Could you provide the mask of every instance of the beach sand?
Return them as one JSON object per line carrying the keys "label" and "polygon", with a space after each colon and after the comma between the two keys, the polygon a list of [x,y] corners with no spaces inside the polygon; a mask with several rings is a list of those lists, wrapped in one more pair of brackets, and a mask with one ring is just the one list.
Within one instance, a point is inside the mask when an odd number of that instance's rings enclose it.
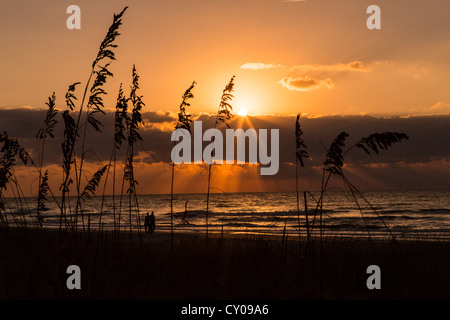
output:
{"label": "beach sand", "polygon": [[[112,232],[68,233],[52,230],[11,228],[0,230],[0,299],[73,299],[206,300],[250,299],[254,300],[333,299],[450,299],[450,241],[404,240],[400,241],[334,238],[314,239],[309,243],[303,238],[290,234],[287,242],[281,237],[217,234],[212,235],[175,233],[172,240],[171,233],[156,232],[152,234],[121,232],[117,238]],[[81,290],[67,290],[66,281],[69,276],[66,272],[68,265],[78,265],[81,270]],[[367,269],[372,264],[381,268],[381,290],[368,290],[366,283],[368,276]]]}

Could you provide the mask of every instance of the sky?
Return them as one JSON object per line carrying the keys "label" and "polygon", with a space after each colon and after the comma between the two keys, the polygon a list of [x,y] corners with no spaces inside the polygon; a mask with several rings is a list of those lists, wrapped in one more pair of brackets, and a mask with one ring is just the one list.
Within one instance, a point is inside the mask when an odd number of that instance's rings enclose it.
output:
{"label": "sky", "polygon": [[[350,138],[358,139],[373,132],[388,130],[408,133],[411,139],[395,147],[384,155],[360,159],[360,155],[350,158],[348,164],[349,173],[364,189],[449,188],[449,162],[448,131],[450,108],[450,72],[449,3],[444,1],[369,1],[317,0],[295,1],[257,0],[224,1],[220,0],[86,1],[17,1],[3,0],[0,9],[0,129],[18,138],[38,156],[40,150],[33,140],[45,117],[44,108],[47,97],[55,91],[60,111],[64,108],[64,96],[69,85],[79,81],[85,86],[93,59],[115,13],[128,6],[115,50],[117,59],[110,66],[115,77],[107,84],[106,109],[113,110],[120,83],[127,91],[131,82],[131,70],[134,63],[140,75],[140,90],[145,102],[146,125],[142,129],[145,138],[141,147],[140,187],[142,193],[167,193],[170,189],[170,135],[183,93],[193,80],[197,82],[189,111],[194,117],[210,123],[217,108],[224,87],[232,76],[236,76],[233,106],[236,113],[246,111],[250,116],[233,124],[250,122],[254,128],[279,128],[282,138],[280,171],[275,177],[261,177],[254,166],[217,166],[216,187],[226,191],[286,191],[294,189],[289,146],[297,113],[302,113],[310,148],[315,151],[303,175],[304,188],[317,190],[317,170],[323,162],[323,145],[328,145],[340,131],[353,131]],[[177,192],[204,192],[205,171],[202,166],[179,166]],[[107,144],[106,134],[89,140],[99,154],[88,161],[92,171],[109,157],[111,147]],[[81,30],[68,30],[66,8],[73,3],[81,7]],[[381,30],[369,30],[365,24],[369,16],[365,11],[372,3],[381,7]],[[50,145],[47,164],[58,173],[61,140],[55,139]],[[20,172],[30,186],[29,168],[21,167]],[[107,112],[105,124],[112,115]]]}

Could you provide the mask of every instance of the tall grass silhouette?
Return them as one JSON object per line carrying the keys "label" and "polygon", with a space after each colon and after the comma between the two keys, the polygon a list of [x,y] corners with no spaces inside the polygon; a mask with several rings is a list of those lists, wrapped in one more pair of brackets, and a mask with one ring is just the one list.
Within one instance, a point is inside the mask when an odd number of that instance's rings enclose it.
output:
{"label": "tall grass silhouette", "polygon": [[[233,97],[234,85],[235,76],[234,75],[224,89],[222,95],[219,105],[215,120],[214,129],[216,129],[218,125],[223,124],[229,128],[229,124],[228,122],[233,116],[232,112],[233,108],[230,103]],[[212,165],[213,163],[211,158],[209,165],[208,172],[207,194],[206,209],[206,236],[208,240],[208,227],[209,223],[208,219],[209,215],[210,190],[212,170]]]}
{"label": "tall grass silhouette", "polygon": [[[60,210],[59,221],[59,230],[69,230],[77,231],[81,220],[82,230],[91,231],[91,211],[85,212],[84,205],[98,190],[103,176],[108,176],[112,161],[114,170],[113,185],[113,196],[115,195],[116,165],[116,151],[126,139],[127,149],[124,166],[123,181],[128,183],[127,193],[129,201],[128,208],[130,233],[132,229],[132,208],[136,207],[137,225],[140,226],[139,208],[137,199],[136,188],[137,181],[134,174],[134,164],[135,142],[143,140],[139,133],[139,128],[143,123],[141,112],[145,105],[142,100],[142,96],[137,94],[139,87],[139,77],[133,65],[133,75],[130,97],[126,99],[121,85],[117,99],[113,150],[109,164],[101,166],[82,187],[82,177],[87,175],[84,169],[86,157],[88,127],[101,134],[103,125],[98,116],[105,114],[104,107],[104,97],[107,93],[104,88],[107,80],[113,76],[109,69],[110,63],[116,59],[114,51],[117,46],[114,41],[120,34],[118,30],[122,23],[122,18],[128,7],[125,7],[118,15],[114,14],[113,21],[105,37],[101,43],[97,54],[92,64],[88,80],[85,85],[80,105],[76,106],[78,101],[76,90],[80,82],[75,82],[69,86],[65,96],[66,109],[61,112],[62,121],[64,126],[62,147],[62,181],[60,186],[61,196],[60,204],[56,199],[48,183],[48,170],[43,170],[45,150],[47,139],[54,138],[54,132],[57,121],[56,97],[55,92],[50,96],[46,104],[48,108],[43,128],[38,131],[36,138],[40,140],[42,145],[38,165],[31,161],[39,173],[38,179],[39,183],[36,212],[37,225],[42,226],[43,218],[40,212],[46,209],[45,204],[50,193]],[[14,177],[14,167],[17,157],[25,163],[31,158],[25,150],[18,144],[17,140],[9,138],[6,132],[0,135],[0,143],[4,144],[0,151],[2,155],[0,159],[0,219],[7,224],[8,220],[3,192],[11,182],[15,185],[20,202],[23,192]],[[74,209],[70,202],[71,190],[73,186],[76,190],[76,201]],[[113,200],[114,222],[114,227],[116,231],[116,222],[120,222],[120,217],[116,220],[115,200]],[[101,229],[101,219],[103,211],[104,198],[103,198],[99,218],[99,229]],[[129,100],[132,105],[131,115],[128,117],[128,105]],[[77,144],[81,144],[79,154],[75,152]],[[103,193],[104,197],[107,182],[105,178]],[[87,222],[84,220],[87,212]],[[131,204],[134,197],[134,206]]]}
{"label": "tall grass silhouette", "polygon": [[[103,96],[107,94],[103,88],[109,77],[114,76],[109,70],[110,62],[116,59],[114,49],[117,48],[115,41],[120,34],[118,30],[122,23],[122,18],[128,7],[126,7],[117,15],[114,14],[113,21],[105,37],[100,45],[97,55],[92,64],[90,74],[85,86],[84,92],[79,110],[75,128],[76,135],[74,137],[75,141],[78,136],[82,137],[80,158],[79,163],[75,157],[73,148],[75,144],[72,145],[69,153],[73,154],[74,161],[77,195],[77,199],[75,211],[75,228],[78,223],[78,215],[81,210],[82,225],[84,230],[84,218],[81,206],[81,181],[83,174],[83,166],[86,154],[85,149],[88,124],[97,132],[101,132],[102,123],[96,118],[97,114],[104,114],[104,105]],[[84,124],[80,123],[83,112],[85,116]],[[83,129],[82,135],[79,131]],[[91,86],[91,80],[94,79]]]}
{"label": "tall grass silhouette", "polygon": [[48,102],[46,104],[48,108],[44,122],[44,127],[39,130],[36,136],[36,138],[42,141],[41,151],[39,165],[38,193],[37,214],[36,212],[38,223],[42,228],[43,219],[40,212],[46,209],[45,203],[47,200],[47,196],[50,189],[48,185],[48,171],[46,170],[44,174],[42,174],[44,158],[45,145],[47,138],[54,138],[54,130],[57,123],[56,117],[58,113],[56,109],[56,96],[54,92],[53,92],[52,96],[48,98]]}
{"label": "tall grass silhouette", "polygon": [[[88,127],[92,127],[97,132],[101,132],[102,122],[97,118],[97,114],[104,114],[104,104],[103,97],[106,93],[104,86],[108,78],[114,76],[108,69],[110,62],[116,59],[114,50],[117,46],[115,40],[119,34],[118,30],[122,22],[122,17],[128,7],[125,7],[118,15],[114,15],[113,22],[101,44],[97,55],[92,64],[90,74],[85,86],[80,106],[77,111],[75,104],[78,100],[75,94],[76,89],[80,82],[70,85],[65,96],[66,108],[61,114],[64,125],[62,149],[62,182],[60,186],[61,196],[61,203],[57,201],[48,183],[48,171],[43,172],[45,148],[47,139],[54,138],[54,130],[57,122],[56,96],[54,92],[46,104],[48,108],[43,128],[38,131],[36,138],[42,142],[39,163],[35,163],[25,149],[21,147],[15,139],[10,139],[6,132],[0,135],[0,143],[4,144],[0,151],[2,155],[0,159],[0,218],[6,225],[8,222],[6,212],[6,201],[3,194],[8,184],[12,182],[15,187],[21,209],[23,193],[15,176],[14,167],[17,157],[26,165],[29,159],[38,171],[38,191],[36,213],[37,223],[42,227],[42,220],[41,211],[46,210],[45,203],[50,192],[60,211],[59,231],[70,226],[76,232],[78,225],[78,217],[80,213],[83,229],[85,229],[84,213],[82,205],[85,199],[94,194],[107,167],[103,165],[86,184],[83,189],[81,185],[84,173],[83,169],[86,153],[86,139]],[[77,199],[74,213],[72,211],[69,199],[70,193],[70,187],[74,182],[73,177],[74,173]],[[81,152],[78,158],[75,152],[75,147],[79,138],[82,138]],[[88,229],[90,229],[90,214],[88,220]],[[84,123],[81,121],[83,113],[85,117]]]}
{"label": "tall grass silhouette", "polygon": [[[70,209],[69,205],[66,201],[70,190],[70,185],[74,182],[71,178],[72,166],[75,161],[73,151],[75,147],[76,139],[78,135],[74,118],[71,116],[74,109],[74,104],[73,100],[76,100],[75,92],[76,86],[80,83],[71,84],[66,95],[66,101],[67,109],[61,114],[64,122],[64,127],[62,148],[63,158],[62,166],[63,170],[63,181],[60,187],[61,193],[60,220],[59,229],[61,230],[63,226],[63,218],[65,223],[65,227],[67,227],[67,210]],[[73,227],[76,228],[75,224]]]}
{"label": "tall grass silhouette", "polygon": [[[86,201],[95,195],[95,192],[100,183],[101,180],[106,171],[108,166],[103,166],[95,173],[94,174],[85,187],[83,191],[80,196],[81,203],[82,202]],[[88,233],[90,230],[91,222],[90,224],[91,219],[90,217],[91,215],[89,210],[88,213]]]}
{"label": "tall grass silhouette", "polygon": [[[102,222],[103,210],[105,201],[106,189],[111,166],[113,167],[112,188],[112,200],[113,222],[113,229],[116,236],[118,231],[120,230],[120,210],[118,212],[116,206],[116,174],[117,152],[122,146],[123,142],[127,140],[126,136],[125,136],[129,120],[128,115],[128,103],[130,98],[125,96],[122,86],[120,83],[120,86],[116,103],[116,107],[114,125],[113,145],[103,188],[99,222],[99,230],[102,230]],[[116,212],[119,213],[119,219],[116,218]],[[122,194],[123,192],[123,186],[122,188]]]}
{"label": "tall grass silhouette", "polygon": [[[184,93],[182,97],[182,101],[179,108],[178,119],[175,126],[175,130],[180,129],[186,129],[190,134],[191,130],[191,122],[192,124],[191,115],[187,112],[186,107],[190,106],[189,100],[194,98],[192,91],[196,84],[195,80],[192,83]],[[172,160],[171,181],[170,201],[171,229],[171,233],[172,249],[173,247],[173,232],[174,234],[173,225],[173,204],[174,186],[175,164]]]}
{"label": "tall grass silhouette", "polygon": [[43,175],[39,177],[40,181],[39,183],[38,198],[37,211],[36,216],[37,222],[40,227],[43,227],[43,218],[41,214],[42,211],[46,210],[45,202],[47,201],[48,192],[50,191],[50,188],[48,184],[48,170],[46,170],[44,174],[45,175]]}
{"label": "tall grass silhouette", "polygon": [[[299,179],[298,166],[304,167],[304,159],[309,158],[305,141],[302,136],[303,132],[300,122],[301,114],[299,113],[296,118],[295,130],[296,152],[296,160],[295,164],[296,172],[296,198],[297,206],[299,237],[300,235],[300,228],[301,224],[300,219],[300,214],[299,193],[299,185],[298,181]],[[310,236],[308,216],[307,209],[306,198],[306,194],[304,194],[305,210],[305,219],[307,231],[307,238],[309,242]]]}
{"label": "tall grass silhouette", "polygon": [[[21,160],[26,165],[29,159],[29,156],[26,150],[18,143],[17,139],[10,138],[6,132],[0,134],[0,144],[3,144],[0,150],[1,157],[0,158],[0,220],[3,225],[8,226],[9,224],[7,213],[7,202],[4,196],[4,191],[6,191],[9,183],[13,182],[17,190],[17,194],[20,194],[17,180],[15,176],[14,168],[17,159]],[[19,223],[14,215],[11,216],[16,225]]]}
{"label": "tall grass silhouette", "polygon": [[139,90],[139,76],[137,73],[135,66],[133,66],[132,75],[133,79],[131,88],[130,99],[132,107],[131,117],[127,117],[127,131],[128,135],[127,140],[128,144],[127,149],[127,153],[124,171],[124,179],[128,184],[127,192],[129,200],[129,210],[130,236],[132,240],[132,209],[133,207],[132,202],[134,197],[134,205],[137,218],[137,224],[140,229],[140,222],[139,207],[136,190],[137,180],[135,179],[134,168],[134,153],[135,143],[143,140],[139,132],[139,127],[143,122],[141,113],[142,109],[145,105],[142,100],[142,96],[138,95],[137,90]]}
{"label": "tall grass silhouette", "polygon": [[335,176],[342,179],[344,186],[351,194],[357,206],[366,227],[370,241],[371,235],[366,220],[359,202],[357,198],[358,195],[366,202],[381,221],[393,239],[395,240],[395,237],[382,218],[371,204],[363,195],[350,181],[346,176],[344,172],[345,155],[353,149],[358,148],[362,149],[366,154],[371,155],[371,151],[378,154],[380,150],[388,150],[392,145],[410,139],[405,133],[392,132],[374,133],[360,140],[344,152],[346,144],[346,140],[349,136],[348,132],[343,131],[334,139],[327,151],[322,171],[322,185],[319,199],[317,201],[313,223],[314,224],[318,213],[319,217],[320,235],[323,238],[323,199],[331,177]]}

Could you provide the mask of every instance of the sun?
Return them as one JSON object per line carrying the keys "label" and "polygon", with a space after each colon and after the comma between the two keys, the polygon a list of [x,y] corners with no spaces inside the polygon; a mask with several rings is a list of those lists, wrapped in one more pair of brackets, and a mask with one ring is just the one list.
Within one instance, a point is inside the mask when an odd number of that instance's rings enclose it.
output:
{"label": "sun", "polygon": [[248,115],[248,113],[246,109],[242,108],[237,112],[239,113],[236,113],[240,116],[244,117]]}

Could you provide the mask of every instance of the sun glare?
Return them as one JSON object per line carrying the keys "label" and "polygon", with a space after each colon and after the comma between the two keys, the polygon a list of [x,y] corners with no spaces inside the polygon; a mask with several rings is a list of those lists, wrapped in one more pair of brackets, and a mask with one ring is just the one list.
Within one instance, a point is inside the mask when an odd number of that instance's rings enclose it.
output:
{"label": "sun glare", "polygon": [[246,109],[241,109],[238,111],[238,115],[241,116],[243,116],[244,117],[248,115],[248,113]]}

